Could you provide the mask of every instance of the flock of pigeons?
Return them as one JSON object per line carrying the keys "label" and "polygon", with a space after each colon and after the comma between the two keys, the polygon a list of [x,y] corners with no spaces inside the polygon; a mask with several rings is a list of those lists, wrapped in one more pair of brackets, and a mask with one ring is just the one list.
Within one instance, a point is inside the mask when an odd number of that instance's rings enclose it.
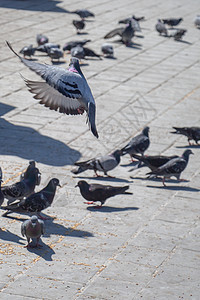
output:
{"label": "flock of pigeons", "polygon": [[[42,64],[26,58],[34,55],[35,51],[41,51],[46,53],[53,59],[58,59],[63,56],[60,46],[50,43],[46,36],[40,34],[36,36],[38,47],[34,49],[32,45],[23,48],[20,52],[24,57],[15,52],[9,42],[6,42],[8,46],[19,59],[25,65],[41,77],[42,81],[32,81],[24,78],[25,83],[28,87],[30,92],[34,94],[34,98],[40,101],[38,102],[51,109],[62,113],[74,115],[82,114],[86,111],[90,128],[94,136],[98,139],[98,133],[95,122],[96,107],[94,98],[86,79],[83,74],[78,60],[86,56],[92,56],[101,57],[92,50],[83,46],[91,40],[73,41],[64,44],[63,51],[71,51],[72,56],[68,70],[52,65]],[[45,229],[43,219],[47,219],[39,213],[52,204],[57,188],[60,184],[58,178],[52,178],[44,188],[36,193],[34,191],[36,186],[40,184],[41,178],[41,174],[34,161],[30,161],[26,170],[21,176],[19,181],[11,185],[0,187],[0,209],[5,210],[4,217],[13,212],[18,213],[29,213],[33,215],[30,219],[23,222],[21,228],[22,235],[26,236],[28,243],[26,247],[40,247],[39,240]],[[75,163],[75,167],[72,171],[73,174],[78,174],[88,170],[93,170],[96,176],[100,176],[97,172],[103,172],[105,176],[111,177],[108,172],[118,166],[122,155],[130,154],[132,162],[134,158],[138,161],[137,168],[144,166],[150,168],[149,177],[162,177],[164,187],[165,185],[165,179],[174,176],[179,180],[182,172],[187,166],[190,154],[193,154],[191,150],[187,150],[183,152],[182,156],[164,156],[162,155],[150,156],[143,155],[150,145],[149,132],[149,127],[145,127],[140,134],[132,138],[128,144],[110,154],[85,161]],[[87,200],[86,204],[92,204],[95,202],[100,202],[99,209],[104,204],[107,199],[119,194],[133,194],[128,192],[129,186],[116,186],[97,184],[88,184],[85,180],[80,180],[77,185],[83,198]],[[144,20],[144,17],[137,18],[134,16],[121,20],[118,22],[127,26],[114,29],[103,37],[106,39],[119,35],[123,43],[127,46],[132,43],[132,39],[136,31],[141,31],[139,22]],[[186,135],[190,144],[190,140],[194,140],[197,144],[200,139],[200,127],[186,127],[182,128],[172,127],[176,130],[172,133]],[[165,23],[171,27],[168,30],[172,30],[183,20],[171,18],[160,20],[159,19],[155,29],[161,34],[169,36]],[[92,12],[85,10],[77,10],[72,12],[80,16],[81,20],[73,20],[73,25],[77,28],[77,33],[85,27],[85,18],[95,16]],[[113,56],[113,50],[112,45],[106,44],[102,46],[102,50],[105,55]],[[179,29],[175,29],[173,37],[180,40],[184,33]],[[195,25],[200,29],[200,16],[196,16]],[[7,206],[2,206],[5,198],[7,201]],[[36,244],[29,243],[31,239],[36,240]],[[2,172],[0,168],[0,181],[2,181]],[[80,55],[82,47],[84,55]]]}

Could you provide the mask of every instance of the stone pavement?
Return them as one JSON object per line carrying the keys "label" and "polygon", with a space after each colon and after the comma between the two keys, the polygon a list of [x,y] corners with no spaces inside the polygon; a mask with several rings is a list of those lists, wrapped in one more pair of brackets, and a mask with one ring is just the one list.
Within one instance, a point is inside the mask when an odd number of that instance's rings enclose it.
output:
{"label": "stone pavement", "polygon": [[[181,154],[188,146],[186,137],[169,134],[173,126],[200,126],[200,101],[199,63],[200,31],[193,26],[194,17],[200,12],[200,1],[172,0],[164,1],[156,0],[92,1],[8,0],[0,0],[0,28],[1,32],[0,51],[0,96],[1,130],[0,164],[2,168],[4,182],[9,183],[16,181],[21,173],[27,166],[30,159],[35,159],[42,174],[41,184],[37,190],[44,186],[51,177],[58,177],[63,187],[58,189],[53,205],[43,213],[52,216],[51,220],[45,221],[46,229],[42,249],[27,250],[24,246],[27,242],[22,237],[20,231],[21,222],[28,216],[12,214],[10,218],[0,218],[0,299],[106,299],[194,299],[199,300],[200,270],[199,174],[200,152],[198,145],[190,147],[195,155],[190,157],[189,165],[182,175],[189,181],[178,183],[171,179],[164,188],[160,180],[146,180],[147,167],[130,172],[131,164],[128,156],[122,156],[121,165],[110,173],[115,179],[95,179],[91,171],[80,174],[90,182],[99,182],[116,185],[130,185],[133,196],[119,196],[109,199],[100,211],[86,206],[78,190],[74,188],[80,177],[73,177],[70,171],[74,162],[107,153],[122,146],[146,125],[150,126],[150,134],[151,144],[146,154]],[[134,13],[138,16],[145,15],[146,21],[141,23],[143,37],[134,37],[135,47],[127,47],[117,42],[118,38],[114,38],[110,41],[114,47],[116,59],[86,60],[82,68],[95,97],[97,108],[97,126],[100,136],[99,140],[95,139],[87,127],[84,116],[67,116],[47,109],[37,103],[27,89],[19,73],[30,79],[39,78],[18,61],[4,43],[9,40],[18,52],[24,45],[35,44],[36,33],[44,33],[49,37],[51,42],[60,43],[62,47],[66,41],[85,38],[90,38],[93,42],[87,46],[99,52],[105,34],[112,29],[118,27],[117,21]],[[178,27],[189,29],[183,40],[179,42],[159,36],[154,27],[157,19],[165,17],[183,17],[184,21]],[[85,31],[89,34],[77,37],[71,22],[79,17],[67,12],[79,8],[88,8],[96,14],[95,20],[87,21]],[[48,57],[41,55],[35,57],[40,61],[51,63]],[[62,67],[67,67],[70,57],[66,55]]]}

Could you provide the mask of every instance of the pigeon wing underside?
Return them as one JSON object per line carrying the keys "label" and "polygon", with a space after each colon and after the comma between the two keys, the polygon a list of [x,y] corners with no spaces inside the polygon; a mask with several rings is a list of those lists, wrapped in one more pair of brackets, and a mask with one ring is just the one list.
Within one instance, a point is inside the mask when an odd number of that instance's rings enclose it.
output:
{"label": "pigeon wing underside", "polygon": [[111,31],[107,34],[106,35],[104,38],[107,39],[107,38],[111,38],[117,35],[122,36],[122,34],[125,28],[123,26],[122,28],[118,28]]}
{"label": "pigeon wing underside", "polygon": [[[74,91],[71,86],[68,94],[67,92],[65,96],[45,82],[29,81],[31,80],[24,79],[26,84],[28,87],[30,92],[36,95],[33,97],[38,100],[40,100],[40,104],[43,104],[51,109],[56,111],[59,110],[59,112],[67,114],[75,115],[79,114],[83,112],[83,108],[85,109],[87,108],[83,107],[83,104],[77,99],[81,97],[81,93],[79,93],[75,96],[78,98],[74,98],[73,91]],[[75,93],[77,93],[77,90],[75,90]],[[80,111],[77,109],[81,109]]]}

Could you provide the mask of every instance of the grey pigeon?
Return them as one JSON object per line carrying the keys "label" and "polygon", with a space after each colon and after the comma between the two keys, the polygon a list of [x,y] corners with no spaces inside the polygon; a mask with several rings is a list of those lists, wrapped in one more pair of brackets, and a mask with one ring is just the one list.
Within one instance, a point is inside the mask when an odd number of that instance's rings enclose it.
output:
{"label": "grey pigeon", "polygon": [[37,34],[36,39],[36,43],[37,41],[38,46],[43,45],[49,42],[49,41],[48,37],[42,34]]}
{"label": "grey pigeon", "polygon": [[73,48],[77,46],[82,46],[82,47],[87,43],[91,41],[90,39],[86,39],[84,40],[80,40],[72,41],[65,43],[65,45],[63,47],[63,51],[69,51]]}
{"label": "grey pigeon", "polygon": [[27,197],[33,193],[36,185],[38,181],[39,171],[37,168],[33,168],[29,170],[28,175],[27,173],[25,178],[20,181],[17,182],[11,185],[3,186],[1,190],[5,198],[8,199],[8,205],[16,200],[21,200],[25,197]]}
{"label": "grey pigeon", "polygon": [[[185,150],[181,157],[175,158],[170,160],[166,163],[160,167],[155,170],[151,172],[147,173],[147,175],[152,175],[163,176],[163,184],[165,187],[165,178],[169,178],[173,176],[177,178],[177,180],[181,181],[180,176],[186,167],[188,163],[190,153],[191,154],[193,154],[194,153],[190,150]],[[182,180],[183,182],[183,179]]]}
{"label": "grey pigeon", "polygon": [[184,135],[188,137],[189,146],[190,145],[191,145],[190,141],[193,140],[194,140],[197,145],[200,138],[200,127],[172,127],[177,131],[171,132],[171,133]]}
{"label": "grey pigeon", "polygon": [[128,18],[123,19],[118,22],[120,24],[128,24],[129,21],[133,19],[139,22],[142,21],[146,20],[145,19],[145,17],[144,16],[140,17],[136,17],[135,15],[131,15],[133,16]]}
{"label": "grey pigeon", "polygon": [[132,160],[132,158],[133,154],[137,154],[138,153],[143,155],[145,151],[146,151],[150,144],[149,135],[149,127],[145,127],[142,132],[138,135],[132,138],[128,144],[124,147],[121,149],[122,155],[129,154]]}
{"label": "grey pigeon", "polygon": [[27,60],[21,57],[12,49],[11,45],[7,42],[9,47],[27,67],[43,78],[44,82],[32,81],[25,79],[25,84],[29,87],[29,91],[35,94],[34,98],[40,100],[39,104],[43,104],[53,110],[59,110],[60,113],[75,115],[82,114],[86,111],[88,116],[88,118],[92,133],[98,138],[98,135],[95,123],[95,114],[96,108],[94,99],[89,86],[80,68],[79,62],[77,58],[71,58],[69,69],[67,70],[57,67],[38,63]]}
{"label": "grey pigeon", "polygon": [[[30,160],[32,161],[29,161],[29,165],[26,170],[26,171],[21,174],[20,177],[20,181],[21,181],[28,178],[29,177],[29,173],[30,173],[32,169],[36,168],[36,164],[34,160]],[[38,172],[38,176],[37,180],[36,185],[40,185],[41,179],[41,174],[42,173]]]}
{"label": "grey pigeon", "polygon": [[80,189],[80,192],[83,197],[84,198],[90,202],[84,202],[87,204],[92,204],[97,201],[101,203],[100,207],[103,205],[108,198],[121,194],[133,194],[125,191],[130,188],[128,187],[130,186],[122,186],[124,187],[106,185],[96,184],[88,184],[86,181],[82,180],[80,181],[79,181],[77,185]]}
{"label": "grey pigeon", "polygon": [[48,55],[48,51],[49,52],[51,48],[60,48],[60,45],[58,44],[50,43],[46,43],[42,45],[41,45],[36,48],[37,51],[47,53]]}
{"label": "grey pigeon", "polygon": [[3,174],[2,176],[2,170],[0,166],[0,206],[3,204],[4,200],[4,193],[3,195],[1,188],[2,178]]}
{"label": "grey pigeon", "polygon": [[95,17],[95,14],[90,11],[86,9],[77,9],[79,10],[71,11],[71,13],[74,13],[80,16],[80,18],[84,19],[90,17]]}
{"label": "grey pigeon", "polygon": [[119,35],[120,36],[123,43],[128,46],[129,45],[131,44],[131,40],[134,35],[134,29],[130,20],[128,24],[125,28],[123,27],[114,29],[104,36],[104,39],[108,39],[113,37],[117,35]]}
{"label": "grey pigeon", "polygon": [[79,34],[81,30],[85,28],[85,22],[82,20],[73,20],[72,23],[76,29],[77,30],[77,34]]}
{"label": "grey pigeon", "polygon": [[107,155],[94,158],[87,161],[81,162],[76,162],[75,165],[79,167],[73,170],[72,169],[72,173],[77,174],[81,173],[87,170],[94,170],[96,176],[100,176],[97,173],[97,171],[105,172],[104,173],[105,176],[112,177],[108,175],[107,172],[115,168],[120,162],[120,158],[121,152],[120,150],[117,150],[112,153]]}
{"label": "grey pigeon", "polygon": [[59,60],[59,59],[63,57],[63,51],[58,48],[50,48],[48,51],[48,55],[51,59],[53,61],[55,59]]}
{"label": "grey pigeon", "polygon": [[29,56],[29,57],[33,56],[36,50],[36,48],[33,48],[33,45],[28,45],[30,46],[26,46],[21,49],[19,53],[24,55],[24,57]]}
{"label": "grey pigeon", "polygon": [[114,55],[114,50],[112,45],[107,43],[104,43],[101,48],[102,53],[103,51],[104,56],[111,57],[115,56]]}
{"label": "grey pigeon", "polygon": [[200,28],[200,15],[197,15],[194,21],[194,25],[198,28]]}
{"label": "grey pigeon", "polygon": [[169,18],[165,19],[162,19],[162,21],[163,23],[168,25],[172,27],[176,26],[181,22],[183,21],[183,18]]}
{"label": "grey pigeon", "polygon": [[172,28],[174,29],[170,31],[170,33],[169,37],[173,37],[174,39],[174,40],[178,41],[182,39],[183,35],[186,35],[184,34],[188,31],[186,29],[182,29],[176,28],[177,29]]}
{"label": "grey pigeon", "polygon": [[155,30],[156,28],[157,32],[159,32],[160,35],[168,36],[168,32],[167,29],[160,19],[159,18],[156,25],[155,26]]}
{"label": "grey pigeon", "polygon": [[6,206],[1,206],[1,209],[6,210],[6,211],[3,216],[5,216],[13,212],[18,213],[37,213],[38,216],[42,219],[48,219],[46,218],[41,216],[40,213],[43,210],[47,208],[52,204],[56,191],[56,186],[60,186],[58,178],[54,178],[49,181],[49,182],[45,188],[44,188],[40,191],[31,195],[25,199],[16,203],[11,204]]}
{"label": "grey pigeon", "polygon": [[[34,247],[40,247],[39,240],[41,236],[42,235],[43,235],[45,231],[44,222],[41,220],[35,215],[33,215],[29,220],[25,220],[22,224],[21,226],[21,230],[22,236],[26,236],[28,244],[24,247],[30,248],[29,247],[33,248]],[[33,242],[34,240],[35,238],[36,240],[36,245],[32,245],[30,242],[30,240],[31,238]]]}
{"label": "grey pigeon", "polygon": [[138,160],[139,162],[138,168],[143,162],[144,166],[150,167],[151,171],[157,170],[156,169],[166,163],[170,160],[178,157],[177,155],[169,156],[160,155],[150,156],[146,155],[142,156],[143,155],[132,154],[132,157]]}
{"label": "grey pigeon", "polygon": [[80,46],[82,45],[77,45],[77,46],[71,49],[71,56],[76,57],[80,59],[83,59],[87,57],[98,57],[101,61],[101,55],[100,55],[96,53],[92,50],[88,48],[84,47]]}

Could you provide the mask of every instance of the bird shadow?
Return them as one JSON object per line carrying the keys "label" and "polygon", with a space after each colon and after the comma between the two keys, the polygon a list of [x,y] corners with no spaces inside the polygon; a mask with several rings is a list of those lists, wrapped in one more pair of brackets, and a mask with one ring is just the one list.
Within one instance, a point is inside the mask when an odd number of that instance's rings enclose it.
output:
{"label": "bird shadow", "polygon": [[[8,1],[0,1],[0,7],[4,7],[4,8],[21,10],[34,11],[52,12],[63,13],[70,13],[69,11],[61,7],[57,6],[57,4],[59,4],[63,2],[64,1],[52,0],[47,0],[49,1],[44,4],[43,1],[37,0],[33,1],[35,2],[30,1],[18,0],[12,0]],[[34,6],[33,4],[34,2]]]}
{"label": "bird shadow", "polygon": [[66,64],[66,61],[52,61],[50,62],[54,65],[57,65]]}
{"label": "bird shadow", "polygon": [[96,206],[88,206],[87,209],[88,210],[92,212],[92,211],[99,212],[109,213],[114,212],[120,212],[132,210],[139,210],[139,208],[137,207],[119,207],[103,206],[100,207]]}
{"label": "bird shadow", "polygon": [[[35,62],[33,61],[38,61],[38,59],[34,58],[26,58],[27,60],[31,61]],[[35,55],[34,54],[34,56],[35,56]]]}
{"label": "bird shadow", "polygon": [[77,32],[77,35],[88,35],[88,32]]}
{"label": "bird shadow", "polygon": [[[56,254],[55,253],[55,252],[52,248],[52,247],[46,244],[40,239],[40,242],[39,242],[42,247],[37,247],[37,248],[35,247],[31,248],[33,247],[28,247],[27,250],[31,253],[33,253],[39,256],[45,260],[48,261],[52,261],[53,259],[52,260],[52,255]],[[32,245],[32,241],[30,244]]]}
{"label": "bird shadow", "polygon": [[[3,118],[0,118],[0,126],[1,134],[0,139],[1,143],[0,154],[8,156],[17,156],[29,160],[34,160],[41,163],[53,166],[62,166],[72,164],[76,161],[81,158],[81,153],[78,151],[71,148],[64,143],[60,141],[46,135],[41,134],[36,130],[30,127],[24,125],[26,123],[22,123],[23,125],[19,125],[13,124],[9,122]],[[14,106],[6,105],[0,102],[0,116],[3,115],[16,108]]]}
{"label": "bird shadow", "polygon": [[113,56],[109,55],[104,56],[105,59],[109,59],[116,60],[117,58]]}
{"label": "bird shadow", "polygon": [[179,149],[184,148],[195,148],[193,149],[198,148],[200,148],[200,145],[194,145],[196,144],[192,145],[180,146],[176,146],[176,148],[181,148]]}
{"label": "bird shadow", "polygon": [[185,40],[175,40],[176,42],[183,43],[190,45],[194,44]]}
{"label": "bird shadow", "polygon": [[132,167],[130,166],[135,167],[139,164],[139,161],[133,161],[135,162],[130,161],[132,162],[125,164],[120,164],[120,166],[125,167]]}
{"label": "bird shadow", "polygon": [[133,183],[131,182],[134,182],[129,180],[116,177],[110,177],[100,176],[96,177],[86,176],[74,176],[73,178],[83,179],[87,179],[101,181],[117,182]]}
{"label": "bird shadow", "polygon": [[83,64],[81,61],[80,66],[82,67],[89,66],[89,64],[84,62]]}
{"label": "bird shadow", "polygon": [[144,39],[143,38],[145,37],[142,35],[135,35],[135,37],[140,38]]}
{"label": "bird shadow", "polygon": [[194,192],[199,192],[200,190],[200,189],[191,187],[183,186],[167,186],[169,185],[163,186],[154,186],[148,185],[146,186],[150,188],[163,189],[168,190],[179,191]]}
{"label": "bird shadow", "polygon": [[[136,177],[130,176],[131,179],[140,180],[149,181],[162,182],[162,178],[160,177],[138,177],[140,176]],[[176,183],[176,184],[178,183],[179,185],[180,181],[175,180],[177,179],[168,179],[167,182]],[[189,182],[189,180],[184,180],[184,182]]]}
{"label": "bird shadow", "polygon": [[142,45],[141,44],[132,42],[133,43],[131,43],[125,47],[141,50],[142,49]]}
{"label": "bird shadow", "polygon": [[23,238],[13,233],[8,230],[4,230],[6,231],[0,229],[0,240],[3,240],[12,242],[17,243],[21,245],[25,244],[24,243],[19,241],[24,239]]}

